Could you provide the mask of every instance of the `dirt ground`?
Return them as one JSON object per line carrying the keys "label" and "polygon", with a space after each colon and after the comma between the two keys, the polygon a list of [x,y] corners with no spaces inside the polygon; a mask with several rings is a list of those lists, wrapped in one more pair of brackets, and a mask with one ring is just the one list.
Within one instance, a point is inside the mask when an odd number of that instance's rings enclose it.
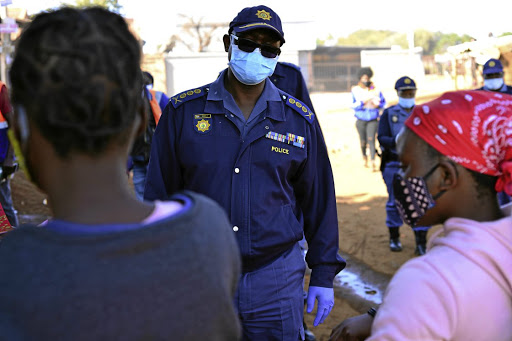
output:
{"label": "dirt ground", "polygon": [[[390,252],[388,244],[388,233],[385,224],[385,215],[386,189],[380,173],[364,167],[360,153],[354,117],[351,110],[340,105],[336,94],[313,94],[312,99],[323,130],[334,174],[337,200],[340,242],[340,250],[346,258],[349,268],[352,261],[362,262],[377,272],[390,276],[405,262],[414,256],[414,236],[412,230],[405,225],[401,229],[402,252]],[[31,220],[37,222],[52,214],[45,200],[46,196],[27,181],[22,172],[18,172],[12,180],[12,193],[15,206],[23,223]],[[311,327],[315,314],[306,314],[305,320],[320,341],[327,340],[333,327],[346,318],[367,310],[370,307],[351,305],[347,299],[337,292],[335,305],[330,315],[323,324],[317,327]]]}

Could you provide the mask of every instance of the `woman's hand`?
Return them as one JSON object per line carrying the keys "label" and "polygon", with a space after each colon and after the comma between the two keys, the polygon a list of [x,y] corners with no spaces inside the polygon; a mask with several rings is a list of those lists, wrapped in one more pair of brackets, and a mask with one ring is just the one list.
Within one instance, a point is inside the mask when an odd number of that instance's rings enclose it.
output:
{"label": "woman's hand", "polygon": [[373,322],[373,317],[366,313],[361,315],[346,319],[333,329],[329,339],[329,341],[355,341],[364,340],[370,336],[371,330],[371,326]]}

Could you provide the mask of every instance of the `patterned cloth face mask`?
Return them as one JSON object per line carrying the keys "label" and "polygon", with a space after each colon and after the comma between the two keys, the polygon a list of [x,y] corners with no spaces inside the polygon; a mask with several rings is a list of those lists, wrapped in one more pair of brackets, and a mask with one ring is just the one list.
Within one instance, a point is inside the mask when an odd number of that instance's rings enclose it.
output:
{"label": "patterned cloth face mask", "polygon": [[411,226],[415,226],[418,220],[424,216],[427,210],[428,210],[435,206],[435,202],[445,191],[439,192],[436,196],[432,197],[428,190],[426,183],[428,177],[440,166],[437,163],[424,177],[412,177],[404,178],[398,173],[395,174],[393,181],[393,188],[396,206],[401,217],[404,222]]}

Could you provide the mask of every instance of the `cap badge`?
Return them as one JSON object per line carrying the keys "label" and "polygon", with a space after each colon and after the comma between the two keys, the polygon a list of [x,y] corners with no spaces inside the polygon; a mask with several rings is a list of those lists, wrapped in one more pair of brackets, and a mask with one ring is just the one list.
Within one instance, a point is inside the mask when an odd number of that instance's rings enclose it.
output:
{"label": "cap badge", "polygon": [[410,84],[411,82],[411,80],[407,78],[404,80],[405,85],[406,84]]}
{"label": "cap badge", "polygon": [[264,20],[270,20],[271,18],[271,17],[270,13],[264,10],[258,10],[256,14],[257,17]]}
{"label": "cap badge", "polygon": [[489,64],[490,67],[493,67],[497,64],[493,61],[490,61]]}

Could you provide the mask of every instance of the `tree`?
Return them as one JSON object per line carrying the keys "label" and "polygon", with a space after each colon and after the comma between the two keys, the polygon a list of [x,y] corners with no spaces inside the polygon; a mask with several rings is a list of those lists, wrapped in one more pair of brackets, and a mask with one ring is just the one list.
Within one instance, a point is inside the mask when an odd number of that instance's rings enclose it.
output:
{"label": "tree", "polygon": [[122,7],[119,3],[119,1],[117,0],[74,0],[73,2],[69,3],[62,3],[64,4],[73,7],[91,7],[96,6],[103,7],[111,11],[118,13]]}
{"label": "tree", "polygon": [[[196,19],[191,16],[181,14],[177,14],[187,21],[181,25],[181,33],[178,35],[174,35],[170,37],[168,42],[164,45],[161,45],[160,50],[163,52],[168,52],[173,50],[177,43],[180,43],[186,46],[190,51],[205,52],[211,43],[215,31],[219,28],[226,27],[226,23],[202,23],[203,18]],[[188,39],[184,35],[191,37],[193,39]]]}
{"label": "tree", "polygon": [[414,32],[414,40],[415,46],[420,46],[423,50],[423,55],[433,55],[433,51],[442,34],[439,32],[433,32],[422,29],[419,29]]}
{"label": "tree", "polygon": [[[336,45],[340,46],[389,47],[396,45],[400,46],[407,50],[408,44],[406,34],[398,32],[382,30],[374,30],[362,29],[352,33],[347,37],[338,38]],[[423,55],[432,55],[445,52],[447,47],[473,40],[472,37],[468,35],[459,36],[458,34],[452,33],[432,32],[422,29],[414,31],[415,46],[420,46],[423,50]],[[317,45],[328,45],[328,40],[317,39]]]}
{"label": "tree", "polygon": [[432,52],[432,54],[442,53],[446,51],[449,46],[452,46],[464,43],[464,42],[468,42],[473,40],[472,36],[467,35],[459,36],[458,34],[454,33],[451,33],[447,34],[441,34],[439,38],[436,42],[436,44]]}
{"label": "tree", "polygon": [[394,45],[398,45],[404,48],[407,48],[407,40],[405,34],[391,31],[381,30],[367,30],[361,29],[351,34],[345,38],[339,38],[336,45],[355,46],[372,46],[385,47]]}

